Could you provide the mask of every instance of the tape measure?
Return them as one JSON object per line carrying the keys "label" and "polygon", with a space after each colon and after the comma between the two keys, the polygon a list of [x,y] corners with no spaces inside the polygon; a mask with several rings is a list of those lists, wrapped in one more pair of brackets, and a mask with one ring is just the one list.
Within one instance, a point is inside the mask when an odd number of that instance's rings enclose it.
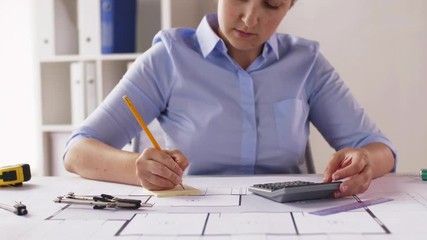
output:
{"label": "tape measure", "polygon": [[29,164],[17,164],[19,165],[14,165],[2,167],[0,167],[0,186],[6,185],[10,185],[17,186],[22,185],[23,182],[28,181],[31,179],[31,173]]}

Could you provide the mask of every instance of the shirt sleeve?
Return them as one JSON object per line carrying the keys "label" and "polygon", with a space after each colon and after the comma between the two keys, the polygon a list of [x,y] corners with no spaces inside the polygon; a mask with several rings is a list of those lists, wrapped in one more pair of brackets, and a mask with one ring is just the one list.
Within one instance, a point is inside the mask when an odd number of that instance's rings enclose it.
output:
{"label": "shirt sleeve", "polygon": [[364,110],[358,103],[340,77],[334,69],[324,57],[319,53],[310,75],[307,88],[309,99],[310,111],[309,116],[310,120],[323,136],[326,140],[336,151],[346,147],[361,147],[367,144],[377,142],[383,143],[389,147],[393,153],[396,160],[396,151],[390,140],[386,137],[368,116]]}
{"label": "shirt sleeve", "polygon": [[71,135],[66,145],[66,152],[73,143],[82,138],[94,138],[111,146],[117,148],[121,148],[126,144],[142,130],[138,123],[125,103],[122,98],[125,95],[129,97],[144,120],[148,124],[162,112],[166,109],[168,98],[172,84],[170,73],[173,71],[165,71],[165,69],[171,69],[172,65],[168,54],[162,42],[158,42],[138,58],[111,92],[100,105]]}

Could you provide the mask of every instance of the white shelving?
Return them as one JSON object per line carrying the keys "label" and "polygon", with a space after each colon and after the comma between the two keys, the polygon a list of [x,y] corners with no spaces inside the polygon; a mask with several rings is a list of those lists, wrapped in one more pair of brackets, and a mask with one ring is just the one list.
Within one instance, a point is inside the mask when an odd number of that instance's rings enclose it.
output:
{"label": "white shelving", "polygon": [[71,90],[70,67],[73,63],[94,64],[96,69],[95,73],[96,99],[98,105],[118,82],[126,71],[128,63],[133,61],[150,46],[153,37],[161,28],[180,27],[196,27],[201,19],[206,13],[214,11],[214,1],[208,0],[138,0],[137,19],[137,53],[111,54],[105,55],[101,54],[100,17],[100,0],[37,0],[37,7],[36,12],[38,29],[36,46],[38,51],[37,65],[39,94],[40,98],[40,115],[41,123],[40,130],[42,155],[40,158],[43,166],[41,175],[62,175],[67,174],[62,166],[62,156],[66,139],[74,128],[72,110],[73,95]]}

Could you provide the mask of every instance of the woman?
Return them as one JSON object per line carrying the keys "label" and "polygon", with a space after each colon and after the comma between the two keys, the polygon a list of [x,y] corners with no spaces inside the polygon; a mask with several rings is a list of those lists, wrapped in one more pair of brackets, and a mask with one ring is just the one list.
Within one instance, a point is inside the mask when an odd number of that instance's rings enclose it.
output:
{"label": "woman", "polygon": [[[133,184],[140,184],[149,189],[168,189],[180,184],[185,170],[190,174],[267,174],[300,173],[309,132],[309,122],[316,126],[336,152],[331,158],[324,172],[324,182],[345,179],[335,197],[347,196],[365,191],[373,178],[379,177],[391,171],[395,163],[395,152],[391,143],[380,131],[359,106],[334,70],[319,52],[317,43],[287,35],[274,33],[294,3],[290,0],[218,0],[218,15],[209,15],[204,18],[197,29],[176,29],[160,32],[154,39],[152,47],[140,57],[101,105],[70,138],[64,160],[68,170],[87,178]],[[122,99],[123,95],[128,95],[147,122],[158,119],[166,136],[166,149],[176,149],[160,151],[148,147],[141,155],[118,150],[141,130]]]}

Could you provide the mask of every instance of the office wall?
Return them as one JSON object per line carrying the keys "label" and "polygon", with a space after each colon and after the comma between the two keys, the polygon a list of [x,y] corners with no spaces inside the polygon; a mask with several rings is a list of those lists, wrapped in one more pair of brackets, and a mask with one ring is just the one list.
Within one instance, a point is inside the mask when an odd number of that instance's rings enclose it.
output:
{"label": "office wall", "polygon": [[[360,103],[385,134],[393,141],[398,151],[398,172],[418,171],[422,167],[427,167],[427,105],[427,4],[425,0],[299,0],[280,27],[279,31],[298,35],[310,39],[314,39],[321,43],[321,50],[335,67]],[[313,127],[311,139],[317,172],[322,172],[330,156],[334,152],[327,144]]]}
{"label": "office wall", "polygon": [[33,28],[32,23],[34,18],[32,14],[33,4],[33,0],[2,0],[0,3],[0,101],[0,166],[22,163],[29,163],[34,171],[38,170],[35,164],[38,156],[36,132],[37,124],[35,79],[33,53]]}

